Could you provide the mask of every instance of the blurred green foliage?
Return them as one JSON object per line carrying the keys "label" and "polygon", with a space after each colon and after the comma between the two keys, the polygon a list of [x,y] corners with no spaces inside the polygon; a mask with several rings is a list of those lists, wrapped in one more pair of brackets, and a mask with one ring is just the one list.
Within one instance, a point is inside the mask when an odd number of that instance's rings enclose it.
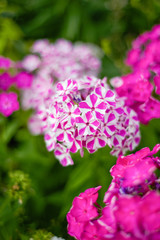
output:
{"label": "blurred green foliage", "polygon": [[[101,149],[94,154],[90,154],[86,151],[82,160],[79,153],[72,155],[76,165],[65,168],[62,167],[54,157],[53,153],[49,153],[46,149],[42,136],[32,136],[27,129],[27,120],[31,113],[20,110],[8,118],[0,117],[0,232],[0,239],[5,240],[14,240],[19,239],[26,240],[31,238],[36,240],[38,235],[42,235],[42,240],[51,232],[55,235],[60,236],[66,239],[72,239],[67,235],[65,215],[71,206],[73,198],[81,192],[88,188],[100,185],[104,187],[100,191],[100,196],[99,200],[102,204],[104,193],[109,185],[111,178],[109,174],[109,170],[114,163],[116,159],[109,154],[109,148]],[[112,77],[128,71],[129,69],[122,64],[127,50],[130,48],[132,40],[144,31],[148,30],[155,24],[159,24],[160,8],[160,0],[48,0],[0,0],[0,54],[10,57],[17,60],[23,57],[27,52],[33,41],[40,38],[48,38],[53,41],[59,38],[66,38],[72,41],[79,41],[95,43],[103,48],[104,54],[102,65],[101,77],[105,76]],[[148,126],[141,126],[142,139],[140,145],[137,149],[147,146],[152,148],[159,141],[160,133],[160,119],[152,120]],[[19,201],[13,200],[13,195],[18,197]]]}

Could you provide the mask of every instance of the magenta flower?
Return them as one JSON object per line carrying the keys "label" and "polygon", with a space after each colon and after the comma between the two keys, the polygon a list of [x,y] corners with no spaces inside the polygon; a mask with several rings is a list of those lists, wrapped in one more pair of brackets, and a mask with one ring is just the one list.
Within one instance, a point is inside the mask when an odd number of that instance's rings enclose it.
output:
{"label": "magenta flower", "polygon": [[69,149],[64,146],[61,144],[57,143],[55,146],[55,150],[54,153],[56,157],[60,162],[63,166],[73,165],[73,161],[69,153]]}
{"label": "magenta flower", "polygon": [[160,193],[153,191],[149,191],[144,197],[142,202],[141,200],[140,211],[140,220],[141,226],[144,232],[153,233],[159,231],[160,227]]}
{"label": "magenta flower", "polygon": [[66,122],[62,122],[64,123],[58,125],[56,133],[57,139],[60,142],[72,142],[73,140],[73,134],[74,130],[70,124],[68,124],[67,120]]}
{"label": "magenta flower", "polygon": [[[118,98],[114,92],[109,87],[106,82],[106,78],[100,79],[96,77],[100,66],[100,62],[97,58],[92,48],[84,45],[74,45],[70,42],[62,39],[53,44],[46,40],[40,40],[35,43],[31,50],[31,54],[19,63],[19,67],[23,69],[19,76],[19,87],[22,87],[22,104],[24,109],[33,108],[35,111],[29,123],[29,128],[33,134],[43,134],[48,151],[54,151],[56,156],[63,165],[72,164],[73,162],[69,153],[75,153],[79,150],[82,157],[85,147],[91,153],[107,145],[112,148],[112,153],[118,155],[125,153],[127,150],[131,150],[138,145],[140,139],[139,128],[139,123],[135,117],[131,117],[130,113],[124,105],[124,100]],[[23,75],[32,75],[32,80],[28,86],[29,82],[25,81],[20,77]],[[24,86],[20,85],[25,82]]]}
{"label": "magenta flower", "polygon": [[78,90],[78,88],[76,82],[71,79],[70,79],[66,81],[65,81],[62,83],[58,83],[57,86],[57,90],[60,96],[61,96],[73,93],[73,92]]}
{"label": "magenta flower", "polygon": [[9,69],[11,67],[12,61],[8,58],[6,58],[2,56],[0,56],[0,68],[5,69]]}
{"label": "magenta flower", "polygon": [[115,103],[115,97],[116,97],[113,91],[112,92],[109,88],[107,91],[104,87],[100,86],[100,87],[95,88],[95,92],[100,98],[101,99],[102,99],[108,103],[108,105],[112,105],[110,106],[115,105],[113,106],[117,105]]}
{"label": "magenta flower", "polygon": [[95,132],[100,124],[99,121],[95,120],[95,119],[92,114],[91,112],[87,112],[87,113],[82,116],[84,117],[77,117],[76,120],[76,125],[78,126],[79,134],[84,136],[89,135],[94,133],[92,132]]}
{"label": "magenta flower", "polygon": [[101,100],[100,99],[96,94],[92,94],[88,96],[85,101],[80,102],[79,105],[79,109],[80,109],[82,113],[92,112],[94,117],[96,117],[98,119],[103,119],[103,115],[105,112],[107,108],[107,106],[106,102],[105,102]]}
{"label": "magenta flower", "polygon": [[95,152],[98,148],[102,148],[102,147],[106,146],[106,144],[110,145],[110,139],[109,139],[102,133],[98,131],[96,131],[96,132],[92,134],[93,135],[87,137],[86,142],[86,147],[90,153],[91,153]]}
{"label": "magenta flower", "polygon": [[50,132],[52,133],[46,133],[44,137],[46,145],[48,151],[50,151],[54,150],[56,145],[57,141],[55,134],[55,132]]}
{"label": "magenta flower", "polygon": [[[61,144],[69,150],[66,151],[74,153],[80,150],[81,157],[83,154],[83,146],[91,153],[107,145],[114,148],[112,152],[118,155],[122,154],[129,149],[131,150],[138,145],[140,139],[139,132],[139,123],[136,114],[130,108],[124,107],[115,96],[110,89],[106,88],[104,97],[98,94],[104,91],[105,82],[99,80],[98,78],[96,83],[97,95],[95,92],[95,87],[88,88],[86,92],[87,96],[86,100],[82,101],[85,93],[77,88],[79,79],[77,80],[67,80],[62,83],[59,83],[57,92],[51,91],[50,96],[42,100],[36,110],[37,120],[37,125],[40,118],[41,123],[41,129],[45,137],[46,146],[49,151],[54,150],[57,142]],[[101,120],[96,118],[97,115],[101,116]],[[89,107],[83,109],[84,105]]]}
{"label": "magenta flower", "polygon": [[30,88],[33,80],[33,76],[30,74],[25,72],[21,72],[19,73],[15,76],[15,78],[16,84],[18,88],[23,89]]}
{"label": "magenta flower", "polygon": [[12,92],[8,93],[0,93],[0,112],[6,117],[10,116],[13,112],[19,110],[19,103],[17,99],[17,94]]}
{"label": "magenta flower", "polygon": [[78,130],[76,129],[72,136],[73,137],[73,141],[71,142],[70,151],[70,152],[74,153],[81,149],[82,149],[82,140],[78,133]]}
{"label": "magenta flower", "polygon": [[104,118],[104,120],[102,124],[102,130],[104,134],[108,137],[112,136],[115,132],[116,130],[116,126],[115,128],[116,122],[116,118],[114,114],[109,112],[110,113],[105,113]]}
{"label": "magenta flower", "polygon": [[138,235],[139,228],[138,230],[138,223],[139,211],[140,197],[138,196],[120,196],[118,200],[116,205],[117,207],[114,214],[117,222],[119,223],[120,227],[123,231],[137,235]]}
{"label": "magenta flower", "polygon": [[[125,157],[119,157],[116,164],[112,169],[111,172],[114,177],[109,188],[105,194],[104,200],[105,206],[101,207],[97,202],[98,195],[98,191],[100,187],[96,188],[88,189],[73,200],[73,203],[71,208],[67,215],[68,227],[68,233],[73,236],[78,240],[90,240],[94,239],[101,240],[109,239],[114,240],[148,240],[152,239],[154,240],[159,239],[160,233],[160,179],[158,174],[152,172],[156,169],[159,170],[160,166],[156,163],[160,161],[160,157],[153,157],[160,149],[160,144],[157,144],[151,152],[149,148],[142,149],[134,154],[129,155]],[[135,174],[134,168],[136,164],[144,162],[146,166],[138,168],[138,171],[141,171],[141,182],[130,181],[127,186],[122,183],[129,179],[133,179]],[[144,173],[148,173],[147,164],[150,166],[151,161],[154,166],[149,174]],[[130,176],[126,175],[126,171],[124,174],[124,170],[129,169],[134,171],[130,172]]]}
{"label": "magenta flower", "polygon": [[116,81],[118,78],[111,80],[115,88],[118,95],[125,98],[125,104],[133,109],[138,115],[139,120],[144,124],[147,124],[151,119],[156,118],[160,118],[160,100],[159,102],[160,89],[160,39],[159,41],[160,35],[160,30],[159,32],[160,25],[158,25],[153,27],[151,31],[146,32],[141,35],[134,41],[132,45],[132,49],[128,53],[128,57],[127,55],[126,63],[132,67],[132,73],[129,74],[118,79],[120,81]]}
{"label": "magenta flower", "polygon": [[118,178],[122,179],[122,185],[123,187],[134,186],[140,184],[142,184],[147,179],[149,180],[153,174],[156,168],[155,164],[152,158],[148,157],[148,155],[150,152],[149,148],[145,148],[134,154],[132,154],[128,156],[124,157],[123,156],[118,158],[117,163],[111,170],[111,175],[114,177],[118,176]]}
{"label": "magenta flower", "polygon": [[80,239],[82,233],[84,229],[84,223],[82,222],[77,222],[76,218],[72,216],[72,215],[68,213],[66,217],[68,222],[68,223],[72,223],[67,225],[69,226],[67,227],[68,231],[68,235],[69,234],[77,239]]}
{"label": "magenta flower", "polygon": [[73,206],[71,210],[70,209],[70,214],[79,222],[84,222],[89,220],[92,219],[96,218],[98,215],[97,209],[93,204],[93,203],[89,201],[90,199],[91,198],[87,199],[87,198],[76,197],[73,202]]}
{"label": "magenta flower", "polygon": [[5,72],[2,74],[0,74],[0,89],[6,91],[10,88],[9,87],[13,84],[13,79],[10,75],[9,73]]}

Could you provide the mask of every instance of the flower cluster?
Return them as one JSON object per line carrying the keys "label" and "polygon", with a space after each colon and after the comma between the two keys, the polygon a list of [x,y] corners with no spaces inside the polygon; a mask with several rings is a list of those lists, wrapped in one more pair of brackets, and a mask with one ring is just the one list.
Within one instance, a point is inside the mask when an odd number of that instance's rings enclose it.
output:
{"label": "flower cluster", "polygon": [[99,73],[101,62],[95,55],[101,54],[100,50],[94,46],[79,43],[74,45],[70,42],[63,39],[61,39],[54,43],[49,43],[49,40],[39,40],[34,43],[31,49],[31,54],[27,56],[19,63],[19,67],[29,73],[33,75],[33,82],[31,86],[28,90],[24,90],[22,94],[22,103],[24,108],[27,109],[32,108],[36,109],[45,100],[52,95],[54,86],[57,82],[62,81],[68,78],[77,78],[82,77],[85,75],[91,75],[95,76]]}
{"label": "flower cluster", "polygon": [[0,113],[2,114],[6,117],[10,116],[13,112],[18,110],[19,108],[19,103],[17,99],[17,94],[14,92],[7,92],[8,90],[15,81],[11,74],[10,75],[9,71],[14,65],[14,64],[10,59],[6,58],[0,56],[0,71],[1,69],[0,78]]}
{"label": "flower cluster", "polygon": [[31,87],[32,81],[32,76],[31,74],[24,71],[20,72],[18,68],[18,64],[14,62],[8,58],[2,57],[0,55],[0,72],[1,70],[0,77],[0,113],[1,113],[6,117],[10,116],[13,112],[19,110],[19,106],[18,97],[17,93],[10,91],[10,88],[23,89],[23,90]]}
{"label": "flower cluster", "polygon": [[133,72],[119,78],[112,79],[112,83],[116,90],[118,95],[125,98],[126,105],[129,106],[137,112],[139,119],[143,124],[147,124],[151,119],[156,118],[160,118],[160,103],[159,99],[160,91],[160,59],[159,55],[160,43],[160,25],[156,25],[150,32],[146,32],[141,35],[134,41],[132,45],[132,49],[128,53],[126,61],[127,65],[132,67]]}
{"label": "flower cluster", "polygon": [[142,149],[134,154],[124,157],[123,156],[119,157],[115,166],[111,170],[111,174],[113,178],[112,182],[108,190],[105,194],[104,201],[105,205],[103,208],[97,203],[98,191],[101,187],[88,189],[73,200],[73,205],[67,215],[68,227],[68,233],[72,236],[79,240],[91,240],[95,239],[100,240],[110,239],[117,240],[155,240],[160,239],[160,178],[155,174],[155,170],[160,170],[160,158],[152,156],[160,150],[160,144],[157,144],[152,151],[147,148]]}
{"label": "flower cluster", "polygon": [[50,43],[46,40],[38,40],[32,47],[32,54],[28,55],[23,61],[19,63],[19,67],[23,69],[33,76],[32,84],[29,88],[22,91],[22,104],[25,109],[32,108],[35,110],[29,121],[29,129],[34,134],[44,134],[46,144],[49,151],[53,150],[56,157],[64,167],[74,163],[69,153],[76,153],[79,149],[82,157],[83,153],[83,146],[91,153],[95,152],[97,149],[108,145],[113,148],[112,154],[119,155],[124,153],[128,150],[133,150],[140,140],[139,127],[139,123],[135,112],[128,107],[124,107],[123,101],[117,99],[113,91],[111,91],[105,82],[107,79],[100,80],[95,77],[98,73],[100,66],[100,62],[95,55],[93,47],[81,44],[73,45],[68,41],[64,40],[59,40],[54,44]]}
{"label": "flower cluster", "polygon": [[[105,82],[106,79],[101,80],[94,77],[84,77],[76,80],[68,79],[62,82],[58,82],[52,96],[45,101],[38,109],[37,111],[30,120],[30,129],[37,133],[40,131],[44,134],[45,141],[48,149],[50,151],[54,150],[54,154],[63,166],[74,164],[69,152],[74,153],[80,150],[81,156],[83,156],[83,146],[91,153],[95,152],[98,149],[108,145],[113,148],[112,154],[116,155],[120,155],[128,150],[133,150],[140,140],[139,123],[136,113],[128,107],[123,107],[123,102],[118,99],[112,90],[111,91]],[[36,124],[39,120],[39,125]]]}

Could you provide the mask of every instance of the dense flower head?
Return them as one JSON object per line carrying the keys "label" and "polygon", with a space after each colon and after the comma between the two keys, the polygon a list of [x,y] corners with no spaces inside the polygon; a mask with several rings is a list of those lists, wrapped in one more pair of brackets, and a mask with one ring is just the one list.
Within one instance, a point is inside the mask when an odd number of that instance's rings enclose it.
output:
{"label": "dense flower head", "polygon": [[[107,145],[111,147],[113,155],[120,155],[124,153],[128,150],[133,150],[138,144],[140,140],[139,127],[139,122],[135,112],[128,107],[124,107],[124,101],[116,97],[115,93],[110,89],[106,83],[106,77],[102,80],[96,77],[100,68],[100,61],[96,56],[97,49],[93,46],[82,44],[74,44],[65,40],[61,39],[53,44],[46,40],[39,40],[34,43],[31,49],[31,54],[24,58],[19,64],[23,71],[17,76],[17,85],[22,88],[22,104],[24,109],[33,108],[35,111],[29,122],[29,128],[33,134],[44,134],[44,137],[48,151],[54,151],[55,156],[64,167],[73,163],[70,153],[76,153],[79,149],[82,157],[84,147],[91,153]],[[23,75],[25,80],[32,75],[32,79],[25,82],[20,79]],[[24,89],[26,85],[29,89]]]}
{"label": "dense flower head", "polygon": [[[67,215],[68,227],[68,233],[72,236],[79,240],[91,240],[95,239],[100,240],[110,239],[117,240],[143,240],[160,239],[160,178],[155,173],[155,169],[160,170],[160,166],[158,165],[160,158],[152,156],[160,150],[160,144],[157,144],[151,152],[149,148],[142,149],[134,154],[124,157],[119,157],[115,166],[111,170],[111,172],[113,179],[109,188],[105,194],[104,201],[105,205],[103,208],[97,203],[98,193],[100,187],[88,189],[73,200],[72,206]],[[144,166],[139,168],[140,163]],[[131,172],[127,174],[127,169]]]}
{"label": "dense flower head", "polygon": [[35,108],[42,103],[41,102],[52,94],[55,84],[68,78],[79,78],[85,75],[90,75],[97,76],[99,72],[101,63],[97,56],[102,52],[96,47],[88,44],[83,44],[79,43],[74,45],[70,42],[66,40],[62,39],[59,40],[54,43],[49,43],[49,41],[45,39],[46,40],[39,40],[34,43],[31,49],[31,54],[25,57],[19,64],[22,69],[33,75],[33,82],[31,85],[30,89],[24,91],[22,95],[22,102],[25,109],[31,108]]}
{"label": "dense flower head", "polygon": [[106,85],[106,79],[101,80],[95,77],[85,77],[77,79],[67,79],[54,85],[52,93],[42,101],[40,106],[36,107],[36,111],[29,121],[29,127],[33,134],[43,133],[48,151],[54,150],[54,154],[64,167],[73,163],[70,153],[76,153],[79,149],[82,156],[83,154],[83,147],[87,148],[90,153],[92,153],[99,149],[108,145],[113,148],[112,153],[115,155],[120,155],[124,153],[128,150],[133,150],[138,144],[140,140],[139,127],[139,123],[135,112],[128,107],[123,107],[123,101],[116,97],[115,93]]}
{"label": "dense flower head", "polygon": [[160,91],[160,60],[159,56],[160,48],[160,25],[154,26],[150,32],[146,32],[141,35],[134,41],[132,45],[132,49],[128,53],[127,57],[126,62],[132,69],[132,73],[130,73],[121,77],[112,79],[112,84],[115,88],[118,95],[125,98],[125,102],[127,106],[129,106],[137,112],[139,119],[143,124],[147,124],[151,119],[156,118],[160,118],[160,103],[159,99]]}
{"label": "dense flower head", "polygon": [[[18,97],[17,93],[14,93],[14,88],[23,89],[29,88],[32,82],[32,75],[26,72],[19,72],[18,65],[16,62],[14,62],[8,58],[3,58],[5,57],[0,56],[0,113],[4,115],[6,117],[10,116],[13,112],[18,110],[19,108]],[[9,89],[12,87],[12,90]]]}

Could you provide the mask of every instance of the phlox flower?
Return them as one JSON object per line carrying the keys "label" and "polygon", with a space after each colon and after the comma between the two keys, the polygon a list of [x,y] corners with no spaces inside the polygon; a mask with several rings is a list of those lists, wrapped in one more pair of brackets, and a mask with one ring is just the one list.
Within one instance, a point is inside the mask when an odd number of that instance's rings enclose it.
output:
{"label": "phlox flower", "polygon": [[95,120],[95,119],[92,114],[91,112],[87,112],[86,114],[82,115],[82,117],[77,117],[76,120],[76,125],[78,128],[79,135],[83,135],[84,136],[89,135],[94,133],[100,124],[98,120]]}
{"label": "phlox flower", "polygon": [[12,65],[13,64],[11,60],[11,59],[3,57],[4,56],[0,56],[0,68],[8,70],[6,69],[9,69]]}
{"label": "phlox flower", "polygon": [[117,97],[116,93],[110,89],[106,82],[107,78],[99,79],[96,77],[100,68],[100,61],[97,56],[97,51],[95,47],[89,45],[79,44],[74,44],[61,38],[53,44],[46,40],[39,40],[34,43],[31,49],[31,53],[22,60],[18,65],[21,71],[17,77],[16,83],[21,89],[21,98],[23,109],[33,108],[34,112],[29,121],[29,128],[33,134],[43,134],[48,151],[54,151],[55,156],[64,167],[73,163],[70,153],[75,153],[79,150],[82,157],[85,148],[91,153],[107,145],[112,148],[112,153],[116,155],[120,155],[124,153],[128,150],[133,150],[138,144],[140,140],[139,123],[133,110],[124,106],[124,99]]}
{"label": "phlox flower", "polygon": [[21,89],[25,89],[30,87],[32,83],[33,77],[31,74],[25,72],[21,72],[19,73],[15,76],[15,80],[17,87]]}
{"label": "phlox flower", "polygon": [[1,74],[0,75],[0,90],[7,91],[13,83],[14,82],[13,78],[9,73],[5,72]]}
{"label": "phlox flower", "polygon": [[94,94],[90,94],[92,95],[87,96],[86,100],[79,103],[79,108],[83,114],[84,113],[91,112],[95,118],[99,119],[103,119],[103,115],[105,112],[107,108],[107,106],[106,102],[103,101],[99,99],[97,95],[93,93]]}
{"label": "phlox flower", "polygon": [[115,88],[118,95],[125,98],[125,104],[136,111],[139,119],[143,124],[147,124],[150,120],[156,118],[160,118],[160,103],[159,99],[160,91],[160,56],[159,58],[160,52],[160,39],[159,41],[160,33],[160,25],[155,25],[151,31],[146,32],[141,35],[134,41],[133,40],[132,49],[128,53],[126,61],[127,65],[131,66],[132,72],[128,74],[121,77],[112,79],[111,82]]}
{"label": "phlox flower", "polygon": [[61,144],[57,143],[55,146],[55,150],[54,153],[56,157],[60,162],[63,166],[72,165],[73,165],[73,161],[70,155],[69,151],[70,150]]}
{"label": "phlox flower", "polygon": [[[85,94],[88,95],[84,99],[84,91],[77,86],[80,79],[66,79],[65,81],[57,83],[55,87],[56,91],[53,90],[51,95],[43,100],[39,107],[36,108],[36,113],[35,113],[38,127],[41,120],[41,130],[45,137],[46,146],[49,151],[55,150],[57,142],[64,147],[66,153],[66,148],[70,160],[70,152],[74,153],[80,150],[81,155],[83,155],[83,147],[87,148],[90,153],[92,153],[99,149],[108,145],[112,148],[113,146],[113,153],[118,153],[118,155],[123,153],[129,149],[131,150],[138,144],[140,139],[139,130],[139,124],[135,112],[126,107],[123,107],[123,100],[120,104],[120,101],[102,80],[102,84],[98,78],[95,87],[91,87],[87,88]],[[103,99],[102,97],[101,92],[105,92]],[[66,164],[72,163],[72,161],[68,160]],[[88,82],[88,77],[85,78]],[[62,153],[60,157],[64,156]],[[96,88],[98,94],[96,94]],[[30,127],[31,131],[32,127]]]}
{"label": "phlox flower", "polygon": [[19,110],[19,103],[17,99],[17,94],[13,92],[6,93],[4,92],[2,93],[0,93],[0,112],[6,117],[10,116],[13,112]]}
{"label": "phlox flower", "polygon": [[[147,147],[133,154],[124,157],[124,156],[119,157],[115,166],[110,170],[113,177],[111,184],[105,194],[104,199],[105,206],[101,207],[97,202],[98,194],[100,187],[88,189],[84,192],[79,194],[79,196],[74,198],[71,208],[67,215],[68,227],[68,233],[78,240],[90,240],[94,239],[103,240],[107,239],[120,240],[144,240],[159,239],[160,233],[160,188],[156,186],[158,182],[160,186],[159,177],[154,171],[160,168],[157,162],[159,162],[160,158],[152,156],[160,150],[160,144],[157,144],[152,151]],[[134,169],[138,163],[144,163],[149,166],[150,170],[149,172],[146,166],[141,167],[137,167],[137,171],[141,172],[141,176],[137,177],[139,181],[135,181],[133,176],[137,176]],[[133,170],[127,175],[126,171],[128,169]]]}

